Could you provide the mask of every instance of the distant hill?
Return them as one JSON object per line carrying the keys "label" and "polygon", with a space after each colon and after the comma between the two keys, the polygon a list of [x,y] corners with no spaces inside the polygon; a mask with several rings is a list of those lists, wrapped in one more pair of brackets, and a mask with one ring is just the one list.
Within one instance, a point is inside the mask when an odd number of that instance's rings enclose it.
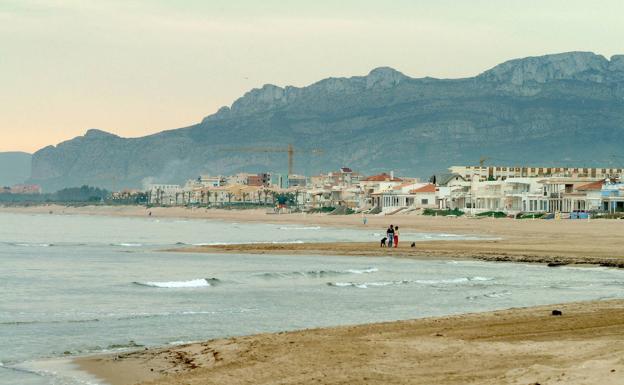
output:
{"label": "distant hill", "polygon": [[488,162],[516,165],[609,165],[624,147],[624,54],[608,58],[588,52],[570,52],[508,61],[472,78],[457,79],[411,78],[391,68],[376,68],[367,75],[348,78],[328,78],[303,88],[268,85],[250,91],[233,103],[195,125],[139,138],[126,139],[98,130],[90,130],[83,136],[38,151],[34,154],[32,181],[49,189],[86,184],[110,188],[141,185],[144,181],[179,182],[203,173],[228,174],[240,171],[286,171],[286,153],[223,152],[237,146],[271,147],[293,145],[297,148],[325,150],[322,156],[301,154],[295,156],[295,172],[310,174],[347,165],[368,174],[394,169],[397,174],[424,177],[454,164],[476,164],[481,156],[490,157]]}
{"label": "distant hill", "polygon": [[32,155],[24,152],[0,152],[0,186],[11,186],[15,184],[23,183],[30,177],[31,171],[31,163]]}

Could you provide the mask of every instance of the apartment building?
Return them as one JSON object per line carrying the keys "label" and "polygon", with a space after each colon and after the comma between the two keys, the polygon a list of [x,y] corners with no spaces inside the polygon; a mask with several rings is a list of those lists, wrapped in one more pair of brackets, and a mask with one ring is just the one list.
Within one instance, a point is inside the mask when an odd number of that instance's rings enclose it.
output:
{"label": "apartment building", "polygon": [[603,179],[621,177],[624,175],[624,168],[589,168],[567,167],[526,167],[492,166],[453,166],[448,169],[453,174],[458,174],[468,180],[475,178],[482,181],[487,180],[496,180],[500,179],[530,177],[532,178],[543,177],[562,177]]}

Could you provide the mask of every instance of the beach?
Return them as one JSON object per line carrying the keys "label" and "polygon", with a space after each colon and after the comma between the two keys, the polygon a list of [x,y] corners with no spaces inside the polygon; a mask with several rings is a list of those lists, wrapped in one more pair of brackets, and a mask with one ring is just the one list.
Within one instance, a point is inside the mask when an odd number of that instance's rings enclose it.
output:
{"label": "beach", "polygon": [[[624,375],[624,300],[611,300],[536,307],[446,317],[258,335],[210,341],[173,347],[78,359],[76,363],[83,369],[114,385],[147,384],[155,385],[232,384],[454,384],[621,384]],[[562,311],[562,316],[550,315],[553,308]]]}
{"label": "beach", "polygon": [[[624,373],[624,299],[579,302],[398,321],[258,334],[193,343],[77,358],[74,362],[82,369],[113,385],[160,384],[377,384],[621,384]],[[302,257],[307,256],[345,256],[351,258],[389,256],[398,260],[449,261],[474,260],[551,264],[553,272],[567,276],[561,265],[599,265],[621,268],[624,260],[623,222],[616,220],[515,220],[511,219],[428,217],[417,215],[369,216],[365,225],[360,215],[338,216],[296,214],[274,215],[261,210],[210,210],[202,209],[87,206],[83,207],[36,206],[21,208],[1,208],[0,212],[88,216],[127,217],[173,218],[219,221],[226,223],[268,223],[371,230],[382,234],[389,223],[401,225],[402,232],[415,232],[473,236],[473,240],[442,240],[417,242],[414,248],[404,242],[396,249],[383,249],[375,242],[254,243],[191,246],[187,245],[169,249],[173,259],[183,255],[218,255],[222,254]],[[560,316],[550,315],[556,309],[564,313]],[[195,326],[199,330],[209,324],[202,323]]]}

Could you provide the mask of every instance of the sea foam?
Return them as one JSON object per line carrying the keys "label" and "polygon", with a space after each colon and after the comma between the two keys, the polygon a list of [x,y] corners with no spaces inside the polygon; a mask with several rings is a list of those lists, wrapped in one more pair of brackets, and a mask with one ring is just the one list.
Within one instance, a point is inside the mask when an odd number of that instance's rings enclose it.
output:
{"label": "sea foam", "polygon": [[200,279],[196,279],[184,281],[172,281],[158,282],[154,281],[140,282],[132,282],[137,285],[159,288],[194,288],[209,287],[214,285],[219,280],[214,278],[206,279],[205,277]]}
{"label": "sea foam", "polygon": [[267,279],[284,278],[298,278],[302,277],[311,278],[320,278],[324,277],[345,275],[356,274],[368,274],[373,273],[378,271],[378,269],[374,267],[367,268],[359,269],[335,270],[317,270],[303,271],[281,272],[274,272],[260,273],[255,275]]}

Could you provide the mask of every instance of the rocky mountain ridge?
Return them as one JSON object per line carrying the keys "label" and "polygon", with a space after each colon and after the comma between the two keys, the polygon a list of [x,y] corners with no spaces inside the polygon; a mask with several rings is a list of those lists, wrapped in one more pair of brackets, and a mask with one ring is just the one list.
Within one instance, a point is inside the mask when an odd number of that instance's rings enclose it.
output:
{"label": "rocky mountain ridge", "polygon": [[608,58],[588,52],[571,52],[508,61],[471,78],[458,79],[412,78],[388,67],[375,68],[368,75],[345,78],[328,78],[305,87],[265,85],[251,91],[196,125],[138,138],[127,139],[98,130],[90,130],[83,136],[38,151],[33,158],[32,180],[49,189],[85,183],[109,188],[138,187],[149,181],[176,182],[202,174],[226,174],[242,171],[285,171],[285,154],[255,153],[230,151],[235,146],[285,146],[290,143],[301,149],[322,148],[324,156],[300,154],[296,156],[296,172],[310,174],[347,165],[368,174],[393,169],[399,173],[423,177],[454,164],[474,164],[480,156],[489,156],[493,162],[511,164],[575,164],[581,166],[603,164],[624,145],[624,54]]}

